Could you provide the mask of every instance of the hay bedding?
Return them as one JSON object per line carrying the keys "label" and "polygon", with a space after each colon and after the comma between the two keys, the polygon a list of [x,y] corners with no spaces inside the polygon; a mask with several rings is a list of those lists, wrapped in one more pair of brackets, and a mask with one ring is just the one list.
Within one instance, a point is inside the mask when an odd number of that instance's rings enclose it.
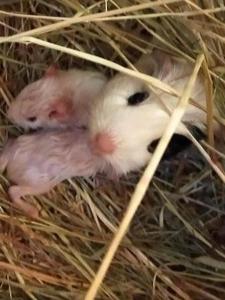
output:
{"label": "hay bedding", "polygon": [[[26,44],[22,43],[21,34],[78,50],[83,54],[90,53],[125,66],[133,62],[149,47],[156,45],[161,48],[194,61],[199,53],[204,52],[210,69],[216,93],[215,101],[219,104],[222,117],[224,112],[223,92],[224,52],[224,1],[138,1],[133,0],[91,1],[59,0],[55,1],[9,0],[0,2],[0,44],[1,83],[0,87],[1,141],[2,145],[9,135],[18,135],[22,131],[8,123],[5,113],[9,104],[22,87],[41,76],[47,65],[55,61],[64,69],[75,66],[87,69],[92,68],[100,70],[112,77],[114,70],[99,64],[32,43]],[[170,161],[161,162],[146,194],[133,219],[130,227],[114,258],[96,299],[124,299],[129,300],[164,299],[225,299],[225,253],[224,249],[225,233],[224,203],[225,195],[224,184],[194,147]],[[124,178],[117,184],[107,181],[103,187],[95,188],[92,180],[75,179],[62,183],[46,195],[29,199],[41,208],[43,217],[39,222],[33,222],[12,208],[6,192],[10,182],[2,175],[0,179],[1,222],[0,239],[0,278],[1,282],[0,299],[63,299],[83,299],[91,283],[125,211],[141,173],[134,173]],[[82,18],[74,25],[56,27],[57,23],[75,14]],[[98,12],[105,12],[104,21],[95,19]],[[146,5],[146,10],[139,10],[137,5]],[[17,34],[9,44],[7,38]],[[128,7],[122,14],[120,8]],[[81,16],[88,16],[85,23]],[[120,20],[126,15],[129,20]],[[48,24],[55,24],[48,29]]]}

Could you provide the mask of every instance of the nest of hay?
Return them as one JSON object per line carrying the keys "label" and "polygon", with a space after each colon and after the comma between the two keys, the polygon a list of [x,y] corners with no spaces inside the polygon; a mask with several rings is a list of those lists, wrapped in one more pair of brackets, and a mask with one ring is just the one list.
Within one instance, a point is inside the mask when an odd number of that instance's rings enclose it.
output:
{"label": "nest of hay", "polygon": [[[127,0],[83,1],[65,0],[35,1],[17,0],[2,0],[0,4],[0,55],[1,77],[0,88],[1,144],[10,136],[21,134],[21,130],[9,123],[4,114],[15,95],[28,83],[40,77],[47,65],[57,62],[64,70],[74,66],[86,69],[95,68],[111,76],[115,73],[113,62],[129,68],[146,49],[156,46],[168,52],[179,56],[194,63],[199,53],[203,53],[205,57],[205,72],[208,79],[209,95],[219,108],[221,120],[225,115],[224,88],[225,53],[224,38],[225,29],[224,22],[225,17],[223,1],[211,0],[200,1],[179,0],[151,1]],[[225,299],[225,215],[224,211],[225,201],[224,183],[200,153],[194,147],[168,161],[161,162],[125,237],[119,247],[95,299],[124,299],[128,300],[161,299],[208,299],[212,300]],[[107,181],[105,186],[96,188],[93,181],[80,178],[72,179],[59,185],[49,193],[38,197],[27,197],[41,208],[43,213],[40,221],[32,221],[13,208],[7,194],[9,183],[2,174],[0,178],[0,299],[65,300],[84,299],[87,291],[119,225],[141,174],[137,172],[124,178],[117,184]],[[102,62],[99,57],[108,60]]]}

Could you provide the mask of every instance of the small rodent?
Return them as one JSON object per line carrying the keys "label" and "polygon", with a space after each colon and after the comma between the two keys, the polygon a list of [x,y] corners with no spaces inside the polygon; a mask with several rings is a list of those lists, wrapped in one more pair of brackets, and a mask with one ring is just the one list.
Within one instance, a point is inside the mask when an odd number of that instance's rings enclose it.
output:
{"label": "small rodent", "polygon": [[[149,150],[149,145],[154,141],[160,139],[168,123],[170,116],[166,111],[165,106],[172,112],[179,99],[176,97],[156,88],[152,89],[143,81],[123,74],[118,74],[108,82],[99,96],[92,111],[89,124],[90,136],[95,152],[112,166],[118,175],[125,174],[143,167],[149,160],[152,154]],[[154,51],[153,54],[144,55],[136,64],[137,69],[146,74],[154,76],[174,88],[177,92],[182,93],[184,88],[188,81],[193,70],[193,66],[187,62],[168,55],[160,51]],[[204,111],[190,104],[189,104],[182,120],[201,129],[205,129],[206,115]],[[206,107],[206,99],[204,85],[201,75],[198,75],[191,97],[200,104]],[[182,126],[179,125],[175,133],[183,135],[187,135]]]}
{"label": "small rodent", "polygon": [[29,84],[22,90],[11,104],[8,111],[8,118],[14,123],[26,129],[70,127],[68,126],[86,127],[90,108],[92,104],[92,101],[104,87],[107,81],[106,77],[98,71],[85,71],[73,68],[67,71],[64,71],[52,65],[46,71],[44,76],[38,80]]}
{"label": "small rodent", "polygon": [[10,140],[6,145],[0,155],[0,171],[2,172],[6,169],[8,179],[15,184],[9,188],[9,194],[14,204],[22,210],[28,215],[34,218],[38,217],[38,210],[20,198],[26,195],[35,195],[47,192],[57,184],[66,179],[76,176],[93,176],[97,172],[103,170],[104,166],[103,160],[91,152],[88,141],[88,135],[86,130],[78,129],[60,129],[62,130],[41,131],[37,133],[22,135],[17,138]]}

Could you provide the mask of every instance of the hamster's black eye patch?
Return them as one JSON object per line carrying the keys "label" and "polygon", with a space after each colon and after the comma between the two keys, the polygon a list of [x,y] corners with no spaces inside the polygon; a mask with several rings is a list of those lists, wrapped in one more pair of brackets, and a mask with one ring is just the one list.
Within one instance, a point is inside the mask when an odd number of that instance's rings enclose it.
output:
{"label": "hamster's black eye patch", "polygon": [[28,120],[26,121],[33,122],[34,122],[38,119],[35,117],[30,117],[26,119]]}
{"label": "hamster's black eye patch", "polygon": [[137,105],[139,104],[145,100],[149,97],[149,93],[146,91],[142,92],[138,92],[132,95],[127,99],[128,101],[128,105]]}

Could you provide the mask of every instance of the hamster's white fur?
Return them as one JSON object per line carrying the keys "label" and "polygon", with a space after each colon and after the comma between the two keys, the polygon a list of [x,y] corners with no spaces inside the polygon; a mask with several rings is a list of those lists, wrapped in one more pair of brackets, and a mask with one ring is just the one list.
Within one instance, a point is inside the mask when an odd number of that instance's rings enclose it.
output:
{"label": "hamster's white fur", "polygon": [[[100,95],[91,115],[89,127],[92,140],[98,134],[105,133],[110,136],[115,145],[115,150],[111,153],[102,153],[101,156],[112,165],[118,175],[120,175],[138,169],[146,164],[151,156],[147,149],[149,144],[153,141],[161,137],[168,123],[170,117],[165,108],[165,106],[171,111],[174,109],[178,101],[177,97],[168,94],[158,89],[151,90],[143,81],[123,74],[118,74],[108,82],[103,91]],[[184,88],[188,81],[193,70],[193,66],[188,63],[158,52],[153,55],[148,55],[144,57],[138,62],[137,66],[143,73],[147,73],[157,78],[173,87],[177,92],[182,93]],[[183,120],[193,125],[201,127],[206,121],[206,115],[204,111],[190,104],[187,109]],[[206,107],[204,85],[200,74],[196,81],[191,97],[198,103]],[[136,105],[128,105],[128,98],[138,92],[142,92],[147,90],[150,96],[142,102]],[[182,126],[177,128],[176,133],[185,134]]]}

